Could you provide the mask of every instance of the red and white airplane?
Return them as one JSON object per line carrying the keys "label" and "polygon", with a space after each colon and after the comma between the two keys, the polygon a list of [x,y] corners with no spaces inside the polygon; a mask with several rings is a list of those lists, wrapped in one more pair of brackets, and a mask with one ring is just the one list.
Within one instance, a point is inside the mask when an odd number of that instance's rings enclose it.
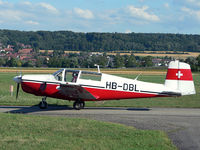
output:
{"label": "red and white airplane", "polygon": [[76,109],[82,109],[85,105],[85,101],[95,101],[110,100],[129,99],[138,98],[161,97],[166,97],[188,95],[196,94],[193,79],[190,67],[190,65],[176,60],[169,63],[168,71],[166,77],[165,83],[163,84],[152,83],[140,81],[136,79],[130,79],[102,73],[98,72],[91,72],[78,70],[74,70],[62,69],[52,74],[48,75],[22,75],[14,77],[13,80],[18,83],[17,88],[17,93],[16,97],[18,97],[19,87],[20,83],[23,91],[29,93],[33,94],[37,96],[43,96],[42,100],[39,104],[40,108],[47,108],[46,98],[50,97],[67,100],[71,100],[75,101],[73,107]]}

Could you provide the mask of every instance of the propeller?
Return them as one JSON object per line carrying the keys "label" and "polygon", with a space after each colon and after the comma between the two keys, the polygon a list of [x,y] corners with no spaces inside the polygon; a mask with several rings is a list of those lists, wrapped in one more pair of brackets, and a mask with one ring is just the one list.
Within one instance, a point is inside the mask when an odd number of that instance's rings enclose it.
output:
{"label": "propeller", "polygon": [[18,96],[20,86],[22,79],[22,75],[21,72],[19,76],[15,76],[13,79],[17,84],[17,89],[16,98],[17,100]]}
{"label": "propeller", "polygon": [[18,95],[19,91],[20,83],[17,83],[17,88],[16,99],[18,99]]}

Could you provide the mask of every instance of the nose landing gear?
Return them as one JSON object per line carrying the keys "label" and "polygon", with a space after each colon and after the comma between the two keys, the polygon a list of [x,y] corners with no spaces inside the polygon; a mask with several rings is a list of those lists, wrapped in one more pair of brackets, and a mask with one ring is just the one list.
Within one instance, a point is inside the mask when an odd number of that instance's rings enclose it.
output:
{"label": "nose landing gear", "polygon": [[46,109],[48,107],[48,103],[46,101],[46,97],[43,97],[41,102],[39,104],[40,109]]}

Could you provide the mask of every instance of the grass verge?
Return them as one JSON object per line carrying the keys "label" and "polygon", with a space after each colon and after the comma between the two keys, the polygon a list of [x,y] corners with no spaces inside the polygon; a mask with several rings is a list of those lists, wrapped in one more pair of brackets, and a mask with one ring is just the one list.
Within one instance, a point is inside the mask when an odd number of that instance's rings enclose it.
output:
{"label": "grass verge", "polygon": [[165,133],[161,131],[139,130],[132,127],[128,127],[124,125],[103,122],[85,119],[78,119],[58,117],[40,116],[23,115],[15,114],[6,114],[0,113],[0,120],[1,124],[0,129],[0,150],[14,149],[18,149],[23,150],[27,149],[31,150],[36,149],[57,149],[80,150],[126,150],[130,149],[145,150],[172,150],[176,149],[176,148],[167,137]]}

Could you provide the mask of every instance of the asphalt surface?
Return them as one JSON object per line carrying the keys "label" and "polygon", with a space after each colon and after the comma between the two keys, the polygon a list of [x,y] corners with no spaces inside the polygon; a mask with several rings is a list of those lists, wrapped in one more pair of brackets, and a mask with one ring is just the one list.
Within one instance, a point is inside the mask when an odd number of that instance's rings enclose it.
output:
{"label": "asphalt surface", "polygon": [[139,129],[162,130],[166,132],[171,140],[176,145],[178,149],[183,150],[200,150],[200,109],[193,109],[171,108],[150,108],[152,109],[144,108],[87,108],[78,111],[73,109],[69,107],[59,106],[49,106],[48,109],[44,110],[39,109],[37,106],[28,107],[20,106],[0,106],[0,112],[19,113],[37,115],[43,115],[58,116],[71,117],[86,118],[103,121],[119,123],[124,124],[129,126],[133,126]]}

